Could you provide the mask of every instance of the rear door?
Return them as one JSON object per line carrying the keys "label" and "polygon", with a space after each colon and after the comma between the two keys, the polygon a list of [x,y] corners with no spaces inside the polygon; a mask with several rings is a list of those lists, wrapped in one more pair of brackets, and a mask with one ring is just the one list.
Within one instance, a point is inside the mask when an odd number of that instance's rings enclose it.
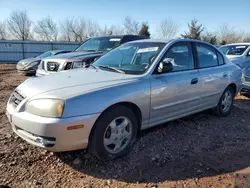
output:
{"label": "rear door", "polygon": [[201,85],[200,75],[198,69],[195,69],[195,65],[192,50],[192,45],[188,42],[177,42],[168,50],[162,59],[169,59],[174,66],[173,70],[170,72],[162,74],[153,74],[151,77],[151,111],[150,124],[155,124],[163,122],[167,120],[173,119],[187,115],[192,113],[196,111],[198,107],[199,97],[199,92]]}
{"label": "rear door", "polygon": [[227,70],[227,68],[224,64],[224,59],[222,55],[213,47],[209,45],[202,43],[195,43],[194,42],[197,56],[198,67],[201,75],[201,82],[202,86],[200,91],[199,91],[201,98],[200,96],[199,108],[200,110],[207,109],[211,108],[216,106],[219,100],[222,93],[226,87],[229,82],[229,70]]}

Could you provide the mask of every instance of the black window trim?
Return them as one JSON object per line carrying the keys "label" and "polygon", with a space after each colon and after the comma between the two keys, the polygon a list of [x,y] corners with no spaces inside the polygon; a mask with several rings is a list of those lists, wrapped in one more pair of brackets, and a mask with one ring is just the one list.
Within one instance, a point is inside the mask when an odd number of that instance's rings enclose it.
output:
{"label": "black window trim", "polygon": [[195,58],[193,51],[192,42],[186,41],[180,41],[173,43],[167,50],[163,55],[161,59],[158,63],[153,72],[153,74],[157,74],[155,73],[158,68],[158,67],[160,63],[161,62],[162,62],[165,55],[173,46],[180,44],[188,44],[191,50],[191,53],[193,61],[194,68],[192,69],[181,70],[168,72],[159,74],[157,75],[162,75],[174,73],[178,72],[191,71],[196,70],[195,66],[196,66],[195,60],[194,56]]}
{"label": "black window trim", "polygon": [[[226,64],[225,61],[224,56],[218,51],[220,50],[218,50],[214,47],[210,45],[200,42],[193,42],[194,47],[195,49],[197,61],[197,69],[204,69],[217,67],[222,66]],[[199,67],[199,63],[198,54],[197,47],[196,45],[198,44],[210,47],[210,48],[214,49],[215,52],[217,57],[217,65],[213,66],[205,67]],[[219,63],[218,54],[220,54],[222,56],[223,60],[223,64],[220,65]]]}

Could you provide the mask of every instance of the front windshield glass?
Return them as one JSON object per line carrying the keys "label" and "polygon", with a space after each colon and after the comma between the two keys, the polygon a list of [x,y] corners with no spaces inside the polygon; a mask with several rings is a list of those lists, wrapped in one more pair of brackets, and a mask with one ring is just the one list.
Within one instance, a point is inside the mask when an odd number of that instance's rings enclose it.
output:
{"label": "front windshield glass", "polygon": [[106,37],[104,38],[94,38],[90,39],[84,43],[79,47],[74,51],[106,51],[110,50],[114,48],[120,44],[121,38],[117,37]]}
{"label": "front windshield glass", "polygon": [[48,57],[52,55],[52,52],[45,52],[37,56],[36,57],[36,58],[40,58],[40,59]]}
{"label": "front windshield glass", "polygon": [[250,45],[232,45],[228,46],[224,46],[218,49],[224,54],[227,55],[242,55],[246,50],[249,46]]}
{"label": "front windshield glass", "polygon": [[150,67],[154,60],[167,43],[159,43],[143,42],[141,43],[128,43],[121,46],[111,51],[97,60],[93,65],[100,68],[104,70],[111,71],[110,67],[113,68],[120,70],[127,74],[142,74]]}

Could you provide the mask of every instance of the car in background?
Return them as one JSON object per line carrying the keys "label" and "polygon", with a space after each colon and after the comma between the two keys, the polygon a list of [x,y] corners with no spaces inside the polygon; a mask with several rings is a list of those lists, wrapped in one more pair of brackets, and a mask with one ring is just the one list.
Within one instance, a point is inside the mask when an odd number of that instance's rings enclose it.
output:
{"label": "car in background", "polygon": [[62,50],[51,50],[53,51],[48,51],[41,54],[35,57],[31,58],[24,59],[18,62],[16,67],[19,73],[21,73],[25,75],[35,75],[36,71],[41,60],[42,59],[47,58],[47,57],[71,52],[72,51]]}
{"label": "car in background", "polygon": [[250,43],[236,43],[234,44],[230,44],[221,46],[219,49],[220,51],[228,57],[230,61],[236,64],[242,68],[243,69],[248,65],[250,65]]}
{"label": "car in background", "polygon": [[218,49],[211,45],[201,41],[185,39],[169,40],[154,40],[150,39],[130,42],[122,45],[108,52],[97,60],[87,69],[77,69],[46,76],[29,79],[17,87],[11,95],[7,105],[7,116],[15,133],[28,142],[44,149],[57,152],[88,148],[91,153],[101,159],[109,160],[126,154],[135,141],[139,131],[179,118],[208,109],[213,109],[220,116],[226,116],[230,114],[234,98],[240,89],[242,72],[240,68],[228,60]]}
{"label": "car in background", "polygon": [[249,97],[250,95],[250,64],[246,66],[242,71],[242,85],[241,94],[245,95]]}
{"label": "car in background", "polygon": [[79,68],[82,68],[92,63],[98,58],[108,51],[120,45],[131,41],[145,39],[145,37],[144,36],[132,35],[111,35],[109,36],[95,37],[89,39],[80,46],[74,51],[70,53],[59,55],[42,60],[36,73],[37,76],[42,76],[62,71]]}

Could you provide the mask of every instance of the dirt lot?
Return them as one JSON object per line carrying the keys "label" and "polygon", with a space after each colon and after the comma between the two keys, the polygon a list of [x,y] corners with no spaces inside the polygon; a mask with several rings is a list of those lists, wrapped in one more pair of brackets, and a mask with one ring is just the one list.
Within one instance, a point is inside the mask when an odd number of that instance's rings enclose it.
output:
{"label": "dirt lot", "polygon": [[15,87],[27,78],[16,73],[14,65],[0,65],[0,185],[6,185],[10,187],[236,187],[250,187],[250,101],[247,97],[237,96],[231,116],[224,118],[220,118],[210,113],[210,111],[201,113],[162,125],[140,133],[136,143],[131,152],[123,158],[108,162],[100,161],[84,151],[79,151],[54,154],[32,146],[23,141],[12,133],[9,127],[5,113],[5,109],[8,98]]}

